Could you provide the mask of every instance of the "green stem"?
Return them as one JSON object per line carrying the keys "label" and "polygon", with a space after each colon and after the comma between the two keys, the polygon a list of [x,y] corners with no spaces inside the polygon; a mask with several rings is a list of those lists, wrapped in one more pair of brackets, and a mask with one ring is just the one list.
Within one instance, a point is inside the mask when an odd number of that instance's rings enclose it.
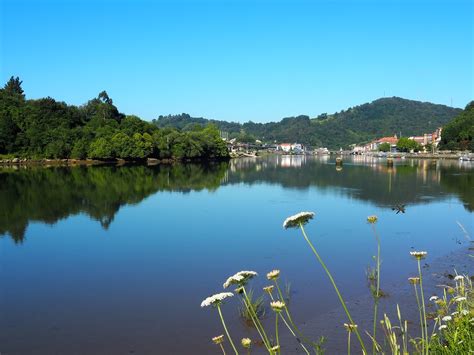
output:
{"label": "green stem", "polygon": [[425,350],[427,355],[429,351],[429,347],[427,333],[427,326],[426,311],[424,299],[423,287],[423,283],[421,270],[421,266],[420,259],[418,259],[418,268],[420,279],[420,287],[422,304],[423,314],[424,325],[425,333],[425,337],[426,345]]}
{"label": "green stem", "polygon": [[221,349],[223,353],[223,355],[226,355],[225,349],[224,348],[221,342],[220,344],[219,344]]}
{"label": "green stem", "polygon": [[420,303],[417,288],[415,283],[414,285],[415,295],[416,297],[418,309],[419,310],[420,324],[422,340],[422,354],[424,354],[424,331],[423,322],[422,311]]}
{"label": "green stem", "polygon": [[228,331],[225,323],[224,320],[221,309],[219,304],[218,303],[217,307],[219,315],[220,315],[221,321],[227,336],[231,345],[233,349],[237,355],[239,354],[232,340]]}
{"label": "green stem", "polygon": [[243,291],[244,295],[244,302],[251,317],[252,321],[258,332],[264,344],[268,351],[270,351],[271,346],[267,336],[263,327],[260,322],[256,313],[254,310],[252,305],[247,294],[246,290],[244,286],[242,286]]}
{"label": "green stem", "polygon": [[[320,345],[308,338],[301,332],[292,319],[291,315],[290,314],[289,309],[287,305],[285,305],[285,311],[287,315],[289,321],[293,328],[303,340],[314,347],[316,347]],[[274,282],[277,288],[279,295],[281,301],[285,302],[281,289],[276,279]],[[302,344],[299,338],[295,336],[299,343]]]}
{"label": "green stem", "polygon": [[[342,305],[347,316],[351,324],[355,324],[346,305],[338,288],[329,270],[318,253],[306,234],[302,223],[300,223],[300,227],[302,231],[304,237],[310,247],[315,255],[317,259],[322,266],[331,282],[336,292],[341,304]],[[355,332],[359,342],[364,353],[367,353],[364,343],[356,327]]]}
{"label": "green stem", "polygon": [[351,351],[351,331],[348,331],[348,355],[350,355]]}
{"label": "green stem", "polygon": [[377,243],[377,253],[376,266],[377,278],[376,291],[374,307],[373,331],[373,339],[374,339],[372,348],[373,352],[374,355],[376,351],[375,343],[376,339],[377,314],[378,306],[378,302],[380,295],[380,239],[376,231],[375,225],[373,223],[372,225],[372,229],[376,239]]}
{"label": "green stem", "polygon": [[[307,349],[304,345],[296,335],[295,333],[288,323],[283,315],[280,315],[281,318],[290,332],[296,339],[303,349],[307,355],[310,355],[309,351]],[[271,300],[274,301],[276,301],[275,300],[272,294],[270,293]],[[286,310],[286,305],[285,308]]]}
{"label": "green stem", "polygon": [[[279,314],[280,313],[276,312],[275,322],[275,326],[276,342],[277,346],[279,347],[280,344],[279,341],[278,324]],[[278,348],[278,353],[280,353],[280,348]]]}

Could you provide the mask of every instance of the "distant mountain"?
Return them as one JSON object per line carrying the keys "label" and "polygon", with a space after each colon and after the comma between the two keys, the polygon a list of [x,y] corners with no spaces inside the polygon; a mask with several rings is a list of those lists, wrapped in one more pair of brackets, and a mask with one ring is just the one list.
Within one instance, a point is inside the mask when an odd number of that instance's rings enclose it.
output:
{"label": "distant mountain", "polygon": [[230,137],[239,137],[245,140],[256,138],[268,142],[300,142],[307,145],[316,146],[325,146],[332,149],[345,148],[352,144],[367,142],[377,137],[394,135],[394,134],[406,136],[419,135],[433,131],[437,128],[446,124],[463,110],[442,105],[410,100],[397,97],[381,98],[381,99],[332,114],[322,114],[315,118],[307,116],[287,117],[278,122],[262,123],[247,122],[243,124],[231,122],[193,118],[186,114],[171,116],[161,116],[152,122],[159,127],[172,127],[184,130],[192,130],[194,126],[212,123],[218,126],[220,130],[228,132]]}

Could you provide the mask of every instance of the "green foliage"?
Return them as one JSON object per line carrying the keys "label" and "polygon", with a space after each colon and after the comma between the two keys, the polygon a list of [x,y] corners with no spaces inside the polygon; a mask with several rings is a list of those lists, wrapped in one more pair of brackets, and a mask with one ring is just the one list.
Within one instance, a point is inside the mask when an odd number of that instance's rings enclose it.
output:
{"label": "green foliage", "polygon": [[[251,308],[253,309],[253,313],[256,314],[259,319],[261,319],[264,317],[266,312],[264,304],[264,299],[263,295],[260,296],[254,299],[254,294],[253,290],[249,290],[247,293]],[[254,326],[252,320],[252,313],[247,307],[245,303],[244,298],[241,299],[241,304],[238,310],[240,316],[247,326]]]}
{"label": "green foliage", "polygon": [[188,160],[199,159],[224,159],[229,157],[226,145],[222,140],[216,127],[199,125],[192,130],[180,132],[175,129],[159,129],[154,125],[135,116],[126,116],[119,112],[109,95],[104,91],[81,107],[72,106],[62,102],[58,102],[49,97],[37,100],[25,100],[19,78],[12,77],[0,92],[0,154],[39,158],[72,158],[81,159],[90,158],[104,160],[119,158],[127,160],[140,160],[148,158],[184,159]]}
{"label": "green foliage", "polygon": [[204,126],[208,123],[213,123],[222,131],[228,132],[230,137],[238,138],[242,132],[249,136],[269,143],[278,142],[300,142],[306,145],[315,146],[325,146],[331,149],[338,149],[342,147],[347,147],[351,144],[366,142],[381,136],[391,136],[401,131],[406,135],[420,135],[424,133],[431,132],[444,125],[457,115],[461,110],[441,105],[403,99],[396,97],[381,99],[332,114],[322,114],[315,118],[303,115],[295,117],[284,118],[280,122],[260,123],[249,122],[242,124],[231,122],[211,120],[191,117],[187,114],[172,116],[161,116],[152,122],[158,127],[173,127],[186,130],[197,125]]}
{"label": "green foliage", "polygon": [[379,151],[384,152],[389,152],[391,149],[391,145],[389,143],[385,142],[381,144],[380,144],[378,148]]}
{"label": "green foliage", "polygon": [[406,137],[402,137],[398,140],[397,145],[397,150],[403,152],[409,152],[414,151],[416,152],[421,150],[421,145],[419,144],[415,141]]}
{"label": "green foliage", "polygon": [[464,111],[460,113],[457,117],[445,126],[442,132],[440,145],[440,149],[453,150],[467,150],[474,151],[474,101],[471,101],[466,107]]}

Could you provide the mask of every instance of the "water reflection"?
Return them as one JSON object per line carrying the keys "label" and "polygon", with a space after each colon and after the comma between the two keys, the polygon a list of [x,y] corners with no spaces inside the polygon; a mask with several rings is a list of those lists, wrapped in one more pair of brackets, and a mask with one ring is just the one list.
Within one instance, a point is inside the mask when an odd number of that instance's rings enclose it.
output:
{"label": "water reflection", "polygon": [[140,166],[103,166],[99,167],[0,169],[0,235],[9,235],[17,242],[22,242],[29,222],[36,221],[52,224],[71,215],[84,213],[107,229],[122,205],[136,204],[158,191],[173,191],[183,193],[201,189],[214,190],[222,186],[236,184],[277,184],[286,188],[303,189],[316,188],[322,191],[328,190],[384,207],[391,207],[396,204],[419,204],[454,196],[458,197],[468,211],[472,212],[474,207],[474,175],[473,165],[451,160],[442,161],[420,160],[399,160],[391,167],[382,159],[359,156],[344,160],[342,169],[338,169],[329,157],[283,156],[279,155],[259,159],[249,158],[233,160],[228,163],[217,163],[208,165],[182,164],[150,167]]}

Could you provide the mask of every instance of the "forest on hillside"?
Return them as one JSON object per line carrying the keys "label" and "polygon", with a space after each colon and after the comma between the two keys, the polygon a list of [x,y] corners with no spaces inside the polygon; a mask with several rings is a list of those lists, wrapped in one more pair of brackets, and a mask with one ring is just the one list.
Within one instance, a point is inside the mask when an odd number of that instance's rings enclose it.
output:
{"label": "forest on hillside", "polygon": [[364,143],[379,137],[398,135],[409,136],[432,132],[449,122],[463,110],[425,102],[414,101],[396,97],[378,99],[372,102],[357,106],[332,114],[322,114],[315,118],[304,115],[284,118],[279,122],[259,123],[249,122],[241,124],[240,123],[194,118],[187,114],[162,116],[152,122],[159,127],[174,127],[185,131],[210,122],[216,125],[219,129],[228,133],[230,138],[236,138],[244,142],[259,139],[266,142],[298,142],[315,147],[327,147],[331,149],[347,148],[352,144]]}
{"label": "forest on hillside", "polygon": [[30,158],[64,158],[110,160],[119,158],[126,160],[140,160],[148,158],[167,159],[207,160],[229,158],[227,147],[220,137],[218,129],[212,125],[202,125],[191,130],[182,132],[174,128],[160,128],[135,116],[121,114],[105,90],[81,106],[69,105],[49,97],[33,100],[26,100],[22,86],[22,81],[17,77],[12,77],[0,91],[0,155]]}
{"label": "forest on hillside", "polygon": [[466,107],[464,111],[460,113],[457,117],[446,125],[443,130],[440,145],[440,149],[455,150],[469,150],[474,152],[474,101],[471,101]]}

